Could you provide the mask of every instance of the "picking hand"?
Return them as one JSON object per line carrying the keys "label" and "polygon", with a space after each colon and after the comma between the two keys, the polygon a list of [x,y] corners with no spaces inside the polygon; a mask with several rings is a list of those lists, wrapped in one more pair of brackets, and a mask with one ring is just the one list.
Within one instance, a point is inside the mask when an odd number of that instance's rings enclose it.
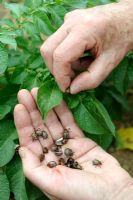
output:
{"label": "picking hand", "polygon": [[[19,103],[15,108],[14,113],[14,117],[17,130],[19,135],[20,145],[21,146],[19,152],[22,159],[24,173],[27,178],[34,184],[42,190],[50,199],[55,200],[57,199],[68,200],[124,200],[120,196],[123,191],[128,193],[133,182],[132,178],[129,175],[126,171],[121,168],[119,164],[112,156],[107,153],[93,141],[85,137],[82,132],[78,127],[75,122],[71,113],[66,106],[65,102],[63,102],[53,110],[49,112],[48,116],[45,123],[44,123],[38,110],[35,102],[37,91],[37,89],[33,89],[31,93],[26,90],[22,90],[18,93],[18,97]],[[49,161],[54,161],[58,162],[58,160],[54,153],[49,150],[48,154],[46,154],[44,161],[40,162],[39,156],[42,152],[42,146],[50,148],[55,140],[62,137],[63,130],[70,128],[70,138],[66,144],[61,148],[71,148],[74,153],[74,159],[78,161],[83,168],[83,170],[72,169],[58,164],[55,168],[50,168],[46,166]],[[41,146],[38,140],[33,141],[31,136],[35,129],[39,129],[45,130],[48,134],[48,139],[46,140],[41,139]],[[93,161],[96,159],[101,162],[101,165],[94,165]],[[128,199],[126,194],[126,200]]]}
{"label": "picking hand", "polygon": [[[95,88],[99,85],[120,62],[124,57],[127,52],[133,48],[133,28],[132,24],[133,18],[133,11],[132,13],[133,1],[123,1],[123,2],[94,7],[94,8],[76,10],[69,13],[65,15],[64,23],[56,32],[45,41],[41,48],[41,53],[44,58],[47,65],[49,69],[54,76],[58,84],[62,91],[66,91],[66,89],[70,87],[70,92],[74,94],[84,90]],[[93,59],[89,57],[81,58],[85,51],[89,51],[93,54]],[[78,72],[78,74],[74,72]]]}

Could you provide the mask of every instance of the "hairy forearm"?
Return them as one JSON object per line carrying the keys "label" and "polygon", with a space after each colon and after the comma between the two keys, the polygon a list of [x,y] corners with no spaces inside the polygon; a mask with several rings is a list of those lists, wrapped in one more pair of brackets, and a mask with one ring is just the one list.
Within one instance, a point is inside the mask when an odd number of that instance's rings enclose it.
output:
{"label": "hairy forearm", "polygon": [[132,50],[133,48],[133,0],[119,0],[121,1],[117,4],[119,4],[121,8],[121,10],[124,14],[125,12],[125,16],[122,17],[124,17],[123,22],[125,23],[123,23],[125,26],[125,35],[126,33],[128,40],[129,38],[129,46],[130,44],[129,50]]}
{"label": "hairy forearm", "polygon": [[[113,16],[111,25],[116,31],[120,39],[121,38],[123,41],[123,45],[127,48],[127,52],[133,49],[133,0],[119,0],[119,2],[117,3],[113,3],[111,7],[109,3],[107,6],[107,7],[109,14],[107,15],[112,16]],[[115,22],[114,20],[115,18]]]}

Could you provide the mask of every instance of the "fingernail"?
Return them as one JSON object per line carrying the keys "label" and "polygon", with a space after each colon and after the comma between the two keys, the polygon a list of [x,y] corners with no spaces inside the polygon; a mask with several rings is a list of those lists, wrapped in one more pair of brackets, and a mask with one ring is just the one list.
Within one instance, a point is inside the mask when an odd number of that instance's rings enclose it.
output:
{"label": "fingernail", "polygon": [[25,148],[23,147],[22,146],[19,150],[19,154],[21,158],[25,158],[26,156],[25,152]]}
{"label": "fingernail", "polygon": [[70,91],[71,94],[75,94],[79,92],[79,88],[75,86],[71,86]]}

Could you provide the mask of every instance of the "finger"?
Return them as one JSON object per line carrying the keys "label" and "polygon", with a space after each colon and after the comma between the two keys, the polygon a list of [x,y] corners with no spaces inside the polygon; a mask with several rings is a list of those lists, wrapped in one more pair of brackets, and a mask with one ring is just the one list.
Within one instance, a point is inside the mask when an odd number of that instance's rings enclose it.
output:
{"label": "finger", "polygon": [[92,41],[90,40],[89,46],[86,38],[85,40],[82,35],[79,31],[74,31],[70,33],[64,40],[55,50],[55,51],[53,55],[53,74],[55,77],[62,91],[64,91],[69,87],[71,80],[71,75],[72,71],[71,64],[72,63],[81,57],[85,51],[86,50],[94,45],[94,41]]}
{"label": "finger", "polygon": [[38,129],[45,130],[48,134],[48,138],[46,143],[43,139],[43,138],[40,139],[41,143],[45,145],[47,147],[49,147],[53,142],[52,138],[46,126],[44,126],[43,121],[41,117],[41,116],[40,112],[39,112],[35,102],[31,94],[28,90],[23,89],[19,91],[18,95],[18,99],[20,103],[24,105],[27,109],[30,115],[32,122],[33,126],[36,130]]}
{"label": "finger", "polygon": [[54,51],[60,43],[64,40],[68,33],[66,29],[65,30],[64,26],[61,26],[54,34],[47,39],[41,47],[41,50],[40,48],[41,53],[45,60],[45,62],[52,74],[53,69],[52,71],[53,65],[53,53]]}
{"label": "finger", "polygon": [[64,101],[58,106],[54,108],[56,109],[54,109],[63,126],[64,128],[65,129],[70,130],[70,138],[82,137],[84,136],[83,133],[76,124],[72,114],[70,110],[68,108],[65,102]]}
{"label": "finger", "polygon": [[32,150],[39,155],[42,151],[42,150],[39,143],[37,142],[39,141],[34,141],[33,143],[32,138],[31,136],[34,131],[34,128],[33,128],[31,119],[29,114],[27,110],[24,105],[20,104],[19,104],[15,106],[14,113],[14,119],[18,134],[20,143],[20,146],[25,147],[27,146]]}
{"label": "finger", "polygon": [[82,72],[88,69],[90,65],[93,61],[94,59],[91,57],[84,57],[79,59],[73,63],[72,64],[72,68],[73,70],[78,72]]}
{"label": "finger", "polygon": [[54,111],[53,110],[48,113],[48,114],[45,122],[48,128],[51,133],[53,140],[56,140],[62,137],[63,133],[63,128],[56,115]]}
{"label": "finger", "polygon": [[96,88],[109,74],[115,66],[116,63],[113,60],[112,55],[111,55],[108,53],[103,53],[93,62],[92,63],[88,69],[88,71],[82,73],[75,78],[71,84],[70,88],[70,92],[73,94],[75,94],[81,91],[85,91],[84,90]]}

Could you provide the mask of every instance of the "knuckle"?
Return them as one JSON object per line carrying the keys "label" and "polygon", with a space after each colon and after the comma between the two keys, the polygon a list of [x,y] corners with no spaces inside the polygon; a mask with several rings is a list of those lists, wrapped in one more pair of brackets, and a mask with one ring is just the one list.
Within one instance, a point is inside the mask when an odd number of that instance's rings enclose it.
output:
{"label": "knuckle", "polygon": [[81,9],[76,9],[74,10],[69,12],[65,14],[64,20],[66,20],[74,16],[75,15],[79,14],[81,11]]}
{"label": "knuckle", "polygon": [[91,81],[91,85],[90,83],[91,88],[97,88],[99,84],[99,82],[95,79],[93,78]]}
{"label": "knuckle", "polygon": [[27,177],[29,177],[31,173],[30,170],[24,167],[23,170],[24,175]]}
{"label": "knuckle", "polygon": [[40,50],[41,53],[43,53],[44,45],[45,44],[41,45]]}
{"label": "knuckle", "polygon": [[64,56],[60,50],[56,50],[53,55],[54,62],[55,61],[63,61],[64,60]]}
{"label": "knuckle", "polygon": [[106,26],[108,23],[108,18],[107,17],[102,15],[103,16],[98,17],[98,15],[95,19],[95,22],[96,26],[100,26],[100,23],[102,27]]}
{"label": "knuckle", "polygon": [[81,9],[76,9],[72,11],[71,10],[71,14],[75,14],[73,15],[81,13]]}
{"label": "knuckle", "polygon": [[71,16],[71,12],[69,12],[65,14],[64,19],[65,20],[66,20]]}
{"label": "knuckle", "polygon": [[105,27],[106,27],[109,22],[108,18],[102,14],[97,14],[91,15],[94,13],[91,13],[87,15],[86,16],[84,19],[84,23],[87,27],[89,25],[96,28],[99,27],[100,29],[100,30]]}
{"label": "knuckle", "polygon": [[43,57],[45,57],[45,58],[51,54],[49,47],[45,44],[44,44],[40,47],[40,51]]}

